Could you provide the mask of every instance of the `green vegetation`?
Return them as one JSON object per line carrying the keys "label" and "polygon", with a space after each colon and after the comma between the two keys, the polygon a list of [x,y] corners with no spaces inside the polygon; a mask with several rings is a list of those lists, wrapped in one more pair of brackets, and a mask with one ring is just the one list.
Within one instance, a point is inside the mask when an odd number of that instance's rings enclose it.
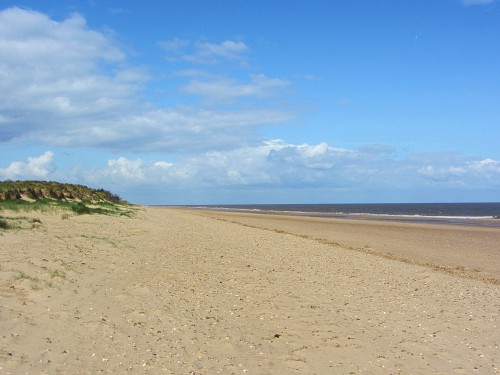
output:
{"label": "green vegetation", "polygon": [[0,229],[9,229],[10,227],[10,226],[7,220],[6,219],[0,218]]}
{"label": "green vegetation", "polygon": [[56,287],[65,281],[67,278],[66,272],[62,270],[58,269],[52,270],[45,267],[42,267],[36,270],[31,270],[32,276],[24,271],[12,269],[9,271],[15,273],[14,278],[13,276],[12,281],[17,282],[27,282],[31,290],[41,290],[45,288],[51,288]]}
{"label": "green vegetation", "polygon": [[63,279],[67,278],[66,277],[66,273],[64,271],[58,270],[54,270],[50,271],[50,276],[51,278],[55,278],[57,277]]}
{"label": "green vegetation", "polygon": [[42,224],[40,220],[35,218],[30,218],[23,216],[11,217],[1,216],[0,214],[0,234],[2,230],[17,229],[15,230],[22,229],[32,229],[36,228],[41,224]]}
{"label": "green vegetation", "polygon": [[121,200],[119,196],[103,189],[92,189],[82,185],[74,184],[68,184],[55,182],[37,181],[2,181],[0,184],[0,201],[15,200],[37,200],[41,199],[66,200],[86,200],[92,202],[108,202],[118,204],[127,202]]}
{"label": "green vegetation", "polygon": [[15,280],[29,280],[33,282],[38,282],[39,280],[38,278],[30,276],[25,273],[21,271],[17,271],[18,273],[18,274],[15,278]]}
{"label": "green vegetation", "polygon": [[[82,185],[70,184],[66,184],[55,182],[33,181],[2,181],[0,184],[0,212],[4,210],[19,212],[20,211],[28,212],[29,211],[52,212],[66,211],[63,215],[63,219],[69,218],[68,212],[72,212],[77,215],[92,214],[98,214],[122,216],[130,216],[134,213],[133,206],[122,200],[119,196],[102,189],[92,189]],[[11,229],[16,226],[12,226],[8,218],[0,216],[0,230]]]}

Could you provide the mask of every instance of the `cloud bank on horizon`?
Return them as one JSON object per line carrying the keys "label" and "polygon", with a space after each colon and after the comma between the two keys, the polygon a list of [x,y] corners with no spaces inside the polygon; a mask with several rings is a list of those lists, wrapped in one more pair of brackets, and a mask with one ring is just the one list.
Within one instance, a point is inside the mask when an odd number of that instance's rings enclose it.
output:
{"label": "cloud bank on horizon", "polygon": [[[0,10],[0,173],[0,179],[39,179],[75,182],[112,189],[132,201],[151,204],[234,203],[342,201],[416,201],[454,199],[474,200],[472,196],[478,192],[485,193],[479,199],[488,200],[500,191],[500,161],[488,154],[475,156],[438,149],[432,152],[400,148],[396,145],[360,141],[357,147],[335,147],[331,141],[303,142],[286,141],[287,129],[310,110],[295,104],[294,94],[299,78],[274,76],[257,70],[252,64],[253,46],[241,39],[227,38],[220,41],[192,40],[177,37],[154,42],[168,69],[162,75],[168,84],[157,90],[152,89],[160,78],[147,64],[133,63],[133,53],[119,41],[116,33],[101,31],[89,25],[83,15],[74,13],[58,21],[40,11],[13,7]],[[493,0],[462,0],[464,6],[489,4]],[[262,136],[267,128],[272,133],[284,133],[276,137]],[[347,107],[351,105],[351,99],[341,99]],[[150,98],[162,96],[161,104]],[[165,191],[173,194],[165,199]]]}

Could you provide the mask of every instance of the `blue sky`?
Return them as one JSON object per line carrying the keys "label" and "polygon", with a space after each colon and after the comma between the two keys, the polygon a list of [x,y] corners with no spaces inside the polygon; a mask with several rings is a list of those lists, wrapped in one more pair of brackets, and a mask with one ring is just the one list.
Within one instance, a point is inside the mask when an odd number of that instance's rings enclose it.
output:
{"label": "blue sky", "polygon": [[134,203],[153,204],[426,202],[500,201],[500,0],[402,0],[359,1],[354,0],[264,1],[229,0],[113,1],[0,1],[0,179],[32,179],[61,181],[108,189]]}

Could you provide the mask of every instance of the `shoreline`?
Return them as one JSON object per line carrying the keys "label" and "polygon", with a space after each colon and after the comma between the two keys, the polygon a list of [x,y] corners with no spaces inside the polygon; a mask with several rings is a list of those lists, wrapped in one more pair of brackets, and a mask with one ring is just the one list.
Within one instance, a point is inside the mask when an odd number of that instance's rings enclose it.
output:
{"label": "shoreline", "polygon": [[474,226],[500,228],[500,217],[484,216],[485,217],[469,216],[443,216],[421,215],[378,214],[362,213],[340,213],[318,212],[296,211],[287,211],[239,208],[198,206],[146,206],[149,207],[165,207],[220,212],[228,212],[252,214],[273,215],[283,215],[305,217],[312,217],[330,219],[363,220],[374,221],[430,224],[445,225]]}
{"label": "shoreline", "polygon": [[236,211],[227,211],[185,208],[180,208],[210,217],[265,229],[285,232],[323,242],[328,242],[366,253],[412,264],[430,267],[436,270],[459,276],[472,278],[500,285],[500,228],[495,226],[461,225],[429,222],[384,220],[367,217],[362,219],[358,218],[322,217],[284,213],[255,213]]}

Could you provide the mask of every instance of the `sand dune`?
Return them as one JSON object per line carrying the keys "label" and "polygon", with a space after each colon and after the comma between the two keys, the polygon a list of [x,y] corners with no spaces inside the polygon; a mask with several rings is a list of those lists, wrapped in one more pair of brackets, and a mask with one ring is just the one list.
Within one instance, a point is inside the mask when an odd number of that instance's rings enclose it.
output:
{"label": "sand dune", "polygon": [[[0,236],[0,373],[10,374],[71,373],[232,374],[430,374],[496,374],[499,366],[498,323],[500,288],[494,281],[499,272],[497,234],[480,234],[482,246],[465,239],[455,253],[448,248],[441,257],[429,258],[428,249],[439,248],[458,233],[443,230],[440,235],[420,230],[421,237],[384,224],[374,224],[378,237],[350,222],[336,235],[321,230],[322,224],[301,221],[285,228],[262,217],[246,217],[167,208],[144,208],[133,219],[102,216],[74,216],[64,220],[57,214],[34,214],[43,224],[32,230],[9,231]],[[476,244],[473,254],[488,254],[487,266],[469,263],[468,243]],[[406,263],[383,256],[403,247],[407,250],[390,256],[405,258]],[[445,273],[460,266],[467,272]],[[477,236],[466,231],[463,238]],[[384,243],[391,249],[382,251]],[[365,251],[353,250],[365,246]]]}

